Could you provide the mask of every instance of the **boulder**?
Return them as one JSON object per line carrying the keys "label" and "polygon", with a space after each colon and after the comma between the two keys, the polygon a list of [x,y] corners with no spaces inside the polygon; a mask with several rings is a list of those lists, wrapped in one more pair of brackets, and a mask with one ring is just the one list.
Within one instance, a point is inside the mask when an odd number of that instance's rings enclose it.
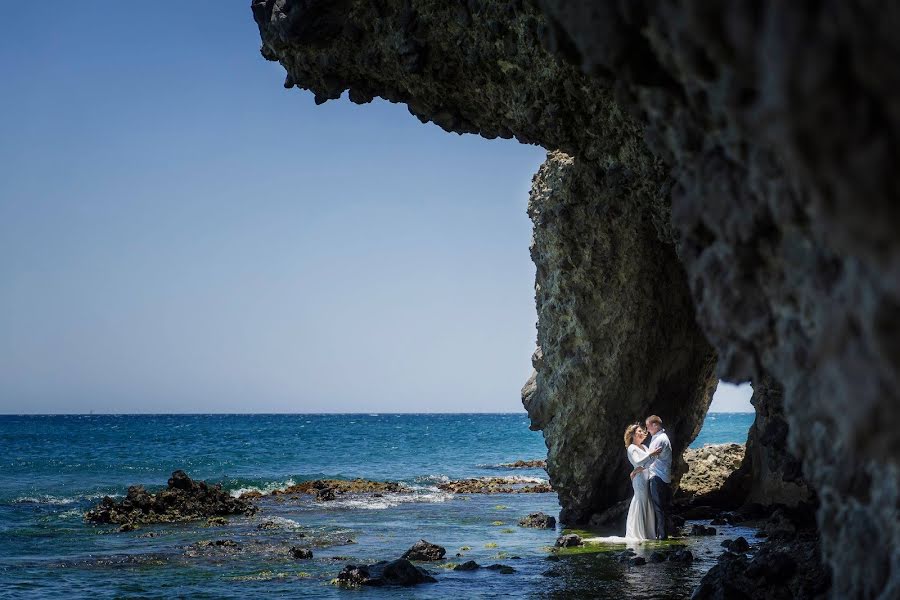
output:
{"label": "boulder", "polygon": [[425,570],[417,567],[404,558],[392,561],[383,561],[370,565],[347,565],[338,575],[335,581],[336,584],[354,587],[359,586],[411,586],[426,583],[432,583],[438,581]]}
{"label": "boulder", "polygon": [[444,547],[428,542],[424,539],[418,541],[403,554],[402,559],[421,561],[436,561],[444,558],[446,551]]}
{"label": "boulder", "polygon": [[546,514],[542,512],[535,513],[532,513],[523,518],[519,522],[519,526],[533,528],[554,529],[556,525],[556,519],[552,516]]}
{"label": "boulder", "polygon": [[257,509],[250,501],[232,497],[218,485],[210,485],[190,479],[185,472],[179,470],[174,472],[168,482],[167,488],[157,493],[149,493],[141,486],[129,486],[126,497],[119,502],[109,497],[104,497],[99,504],[85,513],[84,517],[86,521],[94,523],[114,523],[133,526],[138,524],[186,521],[201,519],[210,519],[210,524],[222,524],[221,517],[234,514],[253,514]]}
{"label": "boulder", "polygon": [[555,545],[558,547],[575,547],[584,545],[582,539],[579,535],[575,534],[565,534],[557,538]]}

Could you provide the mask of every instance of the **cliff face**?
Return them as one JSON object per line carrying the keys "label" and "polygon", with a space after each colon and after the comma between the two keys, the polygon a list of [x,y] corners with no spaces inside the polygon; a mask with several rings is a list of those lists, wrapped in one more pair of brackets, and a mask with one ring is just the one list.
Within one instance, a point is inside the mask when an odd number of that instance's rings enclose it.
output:
{"label": "cliff face", "polygon": [[539,349],[534,356],[535,377],[525,386],[522,397],[534,429],[542,429],[548,446],[548,473],[563,505],[562,522],[583,522],[630,494],[631,489],[622,436],[626,425],[654,413],[661,415],[672,439],[677,460],[699,431],[717,381],[714,375],[715,354],[695,323],[692,304],[684,275],[671,244],[660,240],[649,216],[649,191],[619,164],[604,170],[558,152],[551,153],[533,180],[528,212],[535,225],[531,253],[536,266],[536,293]]}
{"label": "cliff face", "polygon": [[[414,115],[451,131],[512,138],[566,152],[575,162],[544,165],[532,198],[540,321],[536,374],[524,395],[535,425],[543,428],[550,452],[549,470],[571,515],[580,519],[614,495],[598,489],[608,475],[590,472],[611,464],[605,454],[621,433],[610,424],[658,401],[656,394],[683,398],[685,443],[707,383],[697,365],[708,355],[704,349],[672,370],[672,384],[645,359],[631,365],[647,370],[648,387],[621,369],[627,352],[637,353],[651,319],[682,315],[683,295],[660,298],[659,289],[679,290],[681,271],[667,271],[658,290],[645,257],[658,251],[668,265],[673,251],[681,263],[697,322],[719,355],[719,375],[729,380],[771,381],[782,386],[787,445],[801,460],[804,476],[818,494],[822,551],[833,572],[836,597],[895,597],[900,595],[900,450],[900,430],[890,421],[900,403],[900,181],[895,174],[900,136],[900,80],[896,68],[900,14],[891,2],[734,2],[721,5],[687,0],[636,2],[540,0],[541,11],[524,2],[409,0],[255,0],[252,8],[263,39],[262,55],[285,66],[288,85],[312,90],[321,102],[348,90],[351,101],[366,102],[377,96],[407,104]],[[649,235],[626,217],[595,217],[578,201],[641,216],[657,235]],[[785,431],[758,418],[761,442],[777,456]],[[600,277],[609,276],[625,297],[645,299],[644,307],[618,307]],[[661,348],[694,336],[687,325],[670,331]],[[642,402],[622,392],[632,384],[647,395]],[[602,344],[614,331],[625,336],[617,348]],[[619,176],[625,193],[611,193],[604,188]],[[635,265],[623,265],[618,250],[627,246]],[[584,212],[592,234],[570,213]],[[650,350],[666,366],[678,361]],[[632,283],[617,280],[616,273],[637,277]],[[603,321],[603,311],[626,322]],[[581,186],[585,193],[566,192],[567,185]]]}
{"label": "cliff face", "polygon": [[[721,5],[689,1],[628,3],[543,0],[561,46],[569,48],[566,56],[585,70],[617,80],[617,98],[628,98],[654,149],[673,171],[672,215],[700,324],[720,355],[720,375],[729,380],[762,379],[767,373],[784,387],[784,412],[790,448],[802,459],[804,475],[818,492],[822,550],[834,573],[835,593],[842,597],[894,597],[900,594],[900,468],[900,430],[890,422],[900,403],[900,180],[896,176],[900,130],[900,80],[893,66],[900,46],[894,31],[900,20],[896,4],[887,2],[738,2]],[[865,559],[874,551],[880,556],[876,565]]]}

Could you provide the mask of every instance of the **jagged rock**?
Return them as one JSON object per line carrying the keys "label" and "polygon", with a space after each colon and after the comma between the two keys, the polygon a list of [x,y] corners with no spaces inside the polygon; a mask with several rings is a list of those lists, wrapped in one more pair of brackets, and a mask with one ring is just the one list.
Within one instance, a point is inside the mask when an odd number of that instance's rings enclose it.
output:
{"label": "jagged rock", "polygon": [[313,554],[311,550],[306,548],[295,547],[291,547],[289,552],[292,557],[296,559],[308,559],[313,558]]}
{"label": "jagged rock", "polygon": [[652,563],[658,563],[666,561],[668,557],[667,553],[660,551],[655,551],[650,554],[648,561]]}
{"label": "jagged rock", "polygon": [[583,540],[579,535],[575,534],[566,534],[559,537],[556,541],[555,545],[558,547],[574,547],[583,545]]}
{"label": "jagged rock", "polygon": [[529,468],[546,468],[546,460],[542,459],[537,459],[533,460],[517,460],[512,463],[500,463],[499,467],[512,469]]}
{"label": "jagged rock", "polygon": [[720,556],[718,561],[703,578],[692,596],[694,600],[760,599],[764,600],[787,599],[808,600],[825,598],[830,586],[830,576],[820,561],[816,538],[807,536],[793,540],[786,545],[767,541],[751,559],[746,554],[729,551]]}
{"label": "jagged rock", "polygon": [[204,482],[198,482],[191,479],[181,470],[174,472],[168,483],[168,488],[155,494],[147,492],[142,486],[133,486],[129,487],[126,497],[119,502],[107,496],[103,498],[99,504],[85,513],[84,517],[86,521],[96,523],[115,523],[133,526],[141,524],[186,521],[235,514],[253,514],[257,508],[247,500],[233,498],[218,485],[211,486]]}
{"label": "jagged rock", "polygon": [[437,487],[443,491],[461,494],[489,494],[512,493],[549,493],[553,491],[550,485],[545,483],[529,483],[530,480],[514,477],[480,477],[461,480],[456,480],[438,484]]}
{"label": "jagged rock", "polygon": [[716,535],[717,531],[714,527],[710,527],[699,524],[694,524],[691,529],[689,535],[694,536],[707,536]]}
{"label": "jagged rock", "polygon": [[432,583],[438,581],[423,569],[417,567],[404,558],[388,562],[382,561],[369,566],[359,565],[348,565],[340,572],[335,581],[339,585],[352,586],[410,586],[425,583]]}
{"label": "jagged rock", "polygon": [[[661,415],[674,445],[676,485],[681,452],[699,432],[716,382],[713,374],[715,356],[693,319],[693,309],[687,285],[673,246],[662,239],[651,215],[661,188],[634,179],[637,173],[610,157],[611,165],[605,169],[553,151],[533,179],[528,212],[535,226],[531,254],[536,266],[536,298],[538,314],[538,349],[532,358],[536,376],[523,390],[523,400],[534,429],[542,429],[548,448],[548,473],[563,507],[560,518],[563,523],[585,522],[632,494],[622,433],[628,424],[654,413]],[[578,435],[579,443],[571,443],[571,435]]]}
{"label": "jagged rock", "polygon": [[647,564],[647,560],[641,556],[635,556],[628,561],[628,564],[632,566],[641,566]]}
{"label": "jagged rock", "polygon": [[206,526],[209,527],[225,526],[229,524],[229,520],[224,517],[218,516],[207,518],[206,522]]}
{"label": "jagged rock", "polygon": [[744,459],[745,447],[739,444],[708,444],[698,449],[689,449],[684,452],[684,459],[687,465],[687,471],[680,481],[677,497],[701,497],[719,491],[731,475],[741,467]]}
{"label": "jagged rock", "polygon": [[[274,496],[290,496],[302,494],[313,495],[317,501],[332,501],[339,495],[348,494],[358,494],[395,493],[410,492],[409,488],[399,483],[375,481],[358,478],[351,480],[340,480],[334,479],[305,481],[282,489],[273,490],[269,495]],[[246,492],[241,498],[258,497],[264,495],[258,492]]]}
{"label": "jagged rock", "polygon": [[542,512],[535,513],[531,513],[519,521],[519,526],[533,528],[554,529],[556,525],[556,519],[553,517]]}
{"label": "jagged rock", "polygon": [[463,563],[456,565],[453,570],[456,571],[469,571],[476,570],[481,568],[479,564],[472,560],[470,560]]}
{"label": "jagged rock", "polygon": [[746,553],[750,548],[749,544],[745,538],[741,536],[733,540],[726,540],[722,542],[721,546],[730,552],[739,553]]}
{"label": "jagged rock", "polygon": [[483,568],[489,570],[493,570],[497,571],[502,574],[512,574],[517,571],[512,567],[507,565],[497,564],[493,564]]}
{"label": "jagged rock", "polygon": [[446,553],[445,548],[422,539],[417,542],[404,553],[402,558],[410,560],[423,561],[432,561],[441,560]]}

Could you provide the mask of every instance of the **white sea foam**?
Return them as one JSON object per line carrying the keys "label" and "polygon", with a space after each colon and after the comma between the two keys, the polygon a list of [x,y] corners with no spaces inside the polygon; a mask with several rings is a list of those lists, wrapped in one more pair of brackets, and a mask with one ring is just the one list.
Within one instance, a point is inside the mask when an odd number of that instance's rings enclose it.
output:
{"label": "white sea foam", "polygon": [[381,497],[369,496],[360,496],[347,499],[340,499],[323,504],[324,507],[335,509],[357,509],[378,510],[390,508],[406,503],[441,503],[453,498],[453,494],[437,491],[431,491],[422,493],[385,493]]}
{"label": "white sea foam", "polygon": [[302,527],[298,522],[288,518],[276,516],[265,517],[264,521],[272,523],[282,528],[289,529],[294,529]]}
{"label": "white sea foam", "polygon": [[65,505],[72,504],[86,500],[96,500],[108,496],[115,498],[123,496],[120,494],[96,492],[98,493],[84,494],[68,497],[62,497],[50,495],[24,496],[16,498],[11,501],[12,504],[34,504]]}
{"label": "white sea foam", "polygon": [[282,490],[297,484],[292,478],[285,481],[273,482],[268,483],[260,487],[258,486],[248,486],[239,488],[229,492],[230,496],[237,498],[246,493],[253,492],[258,492],[264,495],[267,495],[277,490]]}

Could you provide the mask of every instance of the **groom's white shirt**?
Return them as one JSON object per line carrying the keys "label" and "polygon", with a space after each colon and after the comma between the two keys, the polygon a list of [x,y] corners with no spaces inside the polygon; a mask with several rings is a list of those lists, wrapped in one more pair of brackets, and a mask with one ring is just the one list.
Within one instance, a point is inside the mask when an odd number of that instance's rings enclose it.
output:
{"label": "groom's white shirt", "polygon": [[661,454],[648,466],[648,479],[656,476],[661,478],[665,483],[671,483],[671,474],[672,454],[671,443],[664,429],[661,429],[652,439],[649,448],[650,453],[660,447],[664,448]]}

